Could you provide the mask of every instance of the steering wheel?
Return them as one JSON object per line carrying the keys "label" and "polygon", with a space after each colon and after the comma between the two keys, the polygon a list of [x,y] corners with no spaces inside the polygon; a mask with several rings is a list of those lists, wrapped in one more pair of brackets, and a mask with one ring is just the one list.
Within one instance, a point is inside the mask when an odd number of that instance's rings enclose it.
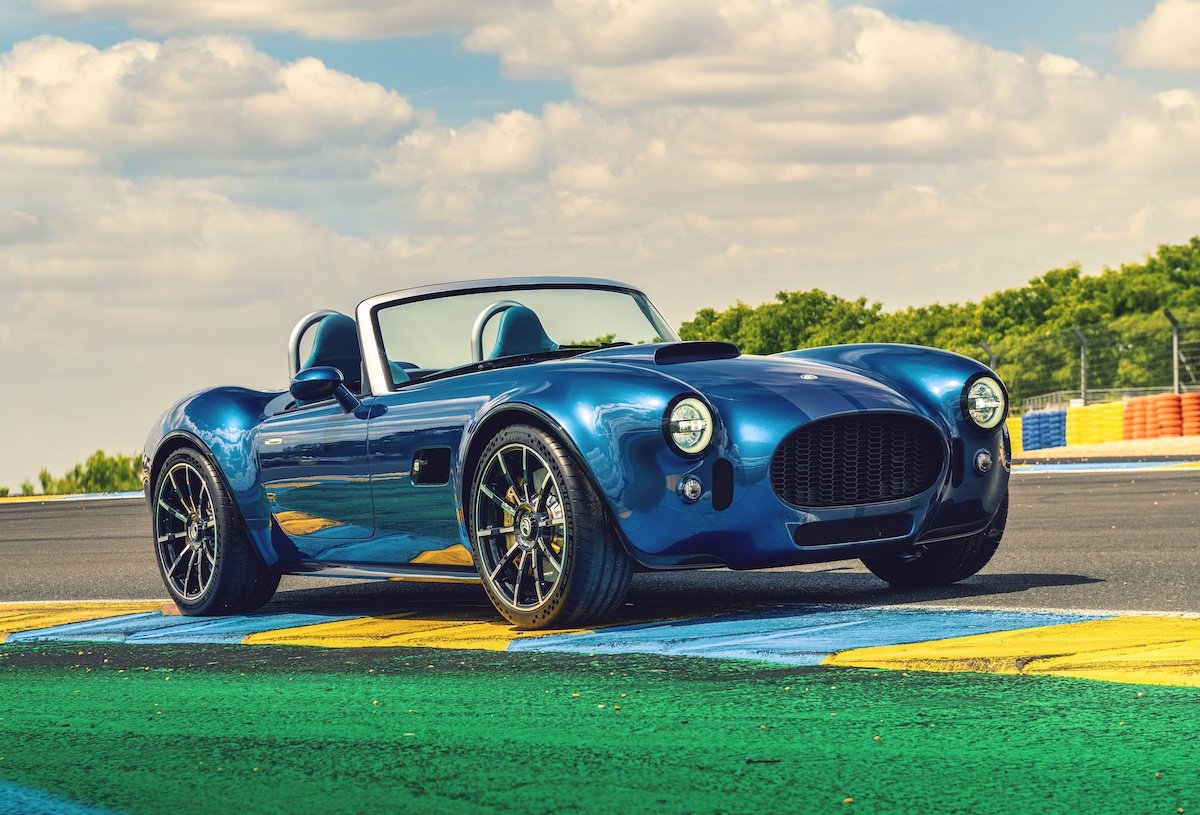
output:
{"label": "steering wheel", "polygon": [[487,322],[494,316],[510,308],[523,306],[523,304],[512,300],[501,300],[492,303],[484,308],[477,317],[473,325],[471,341],[472,345],[472,361],[477,362],[483,361],[483,333]]}

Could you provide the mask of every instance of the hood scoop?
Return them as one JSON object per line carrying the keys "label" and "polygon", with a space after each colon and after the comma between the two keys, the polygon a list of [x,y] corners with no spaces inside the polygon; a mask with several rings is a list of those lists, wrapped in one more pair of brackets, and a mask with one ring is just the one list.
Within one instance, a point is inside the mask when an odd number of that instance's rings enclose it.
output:
{"label": "hood scoop", "polygon": [[661,366],[682,363],[710,360],[735,358],[741,355],[740,349],[735,345],[730,343],[709,341],[692,341],[667,344],[660,347],[654,352],[654,363]]}

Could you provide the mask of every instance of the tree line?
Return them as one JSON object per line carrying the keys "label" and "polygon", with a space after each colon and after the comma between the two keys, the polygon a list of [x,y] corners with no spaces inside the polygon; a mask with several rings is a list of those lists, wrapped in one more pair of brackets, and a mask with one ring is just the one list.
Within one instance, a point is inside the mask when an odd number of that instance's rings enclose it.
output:
{"label": "tree line", "polygon": [[[56,477],[46,468],[42,469],[38,477],[41,495],[62,495],[133,491],[142,489],[141,472],[141,455],[108,454],[98,449],[85,462],[76,465],[61,477]],[[20,485],[19,494],[25,496],[37,495],[39,491],[31,481],[27,480]],[[6,497],[11,493],[8,487],[1,487],[0,497]]]}
{"label": "tree line", "polygon": [[717,340],[735,343],[746,353],[767,354],[800,348],[843,343],[897,342],[945,348],[989,363],[982,341],[992,349],[998,360],[997,369],[1018,404],[1021,398],[1056,390],[1070,390],[1079,386],[1079,342],[1070,329],[1079,328],[1088,341],[1088,388],[1140,387],[1171,382],[1170,325],[1162,310],[1168,307],[1181,322],[1200,322],[1200,237],[1193,237],[1185,244],[1160,246],[1154,256],[1086,277],[1077,265],[1047,271],[1024,286],[995,292],[976,302],[928,305],[890,311],[864,298],[849,300],[818,290],[779,292],[775,300],[755,307],[739,302],[723,310],[704,308],[681,327],[681,337],[690,340]]}

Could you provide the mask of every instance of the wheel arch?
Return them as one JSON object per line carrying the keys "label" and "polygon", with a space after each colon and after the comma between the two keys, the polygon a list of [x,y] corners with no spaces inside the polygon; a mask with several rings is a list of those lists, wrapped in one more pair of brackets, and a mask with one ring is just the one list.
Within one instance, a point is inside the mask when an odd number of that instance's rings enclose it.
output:
{"label": "wheel arch", "polygon": [[459,478],[455,496],[459,509],[464,540],[471,543],[467,527],[467,515],[470,505],[469,493],[483,451],[492,438],[503,428],[516,424],[530,425],[548,433],[565,445],[581,468],[589,484],[599,498],[606,518],[627,553],[636,560],[636,552],[630,545],[614,517],[604,492],[582,453],[566,428],[545,411],[525,403],[509,402],[496,407],[486,414],[465,437],[460,459]]}
{"label": "wheel arch", "polygon": [[244,511],[218,458],[204,441],[193,433],[177,429],[165,436],[155,448],[147,474],[147,500],[153,513],[155,486],[163,466],[173,453],[183,449],[192,449],[209,463],[215,472],[222,488],[233,498],[232,504],[242,524],[254,545],[252,549],[261,562],[270,567],[278,558],[268,556],[275,550],[265,548],[255,527],[247,522]]}

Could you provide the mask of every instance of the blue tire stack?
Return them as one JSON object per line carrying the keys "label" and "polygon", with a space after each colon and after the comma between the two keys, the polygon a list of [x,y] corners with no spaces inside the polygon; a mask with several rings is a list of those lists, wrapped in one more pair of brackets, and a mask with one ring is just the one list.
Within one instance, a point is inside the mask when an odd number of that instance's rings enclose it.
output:
{"label": "blue tire stack", "polygon": [[1047,427],[1045,435],[1047,442],[1046,447],[1060,447],[1066,445],[1066,409],[1062,410],[1053,410],[1047,412]]}
{"label": "blue tire stack", "polygon": [[1024,450],[1035,450],[1066,445],[1066,409],[1060,409],[1028,412],[1022,415],[1022,442]]}
{"label": "blue tire stack", "polygon": [[1027,412],[1022,417],[1022,443],[1025,450],[1032,450],[1041,449],[1046,446],[1044,438],[1045,413],[1041,411]]}

